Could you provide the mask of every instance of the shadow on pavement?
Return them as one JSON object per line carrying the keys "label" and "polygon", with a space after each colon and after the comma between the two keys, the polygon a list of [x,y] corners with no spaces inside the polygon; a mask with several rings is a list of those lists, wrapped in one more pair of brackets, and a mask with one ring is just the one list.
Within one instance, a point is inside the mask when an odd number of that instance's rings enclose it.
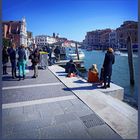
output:
{"label": "shadow on pavement", "polygon": [[74,81],[74,83],[79,83],[84,84],[82,83],[87,83],[89,82],[85,82],[82,80],[76,80],[78,81]]}
{"label": "shadow on pavement", "polygon": [[[3,78],[2,76],[2,81],[18,81],[20,79],[18,77],[14,79],[13,80],[12,76],[4,76]],[[32,76],[26,76],[24,80],[29,79],[33,79]]]}
{"label": "shadow on pavement", "polygon": [[101,84],[95,84],[93,85],[83,87],[79,87],[69,88],[64,88],[62,89],[66,91],[75,90],[88,90],[101,89],[101,86],[100,88]]}

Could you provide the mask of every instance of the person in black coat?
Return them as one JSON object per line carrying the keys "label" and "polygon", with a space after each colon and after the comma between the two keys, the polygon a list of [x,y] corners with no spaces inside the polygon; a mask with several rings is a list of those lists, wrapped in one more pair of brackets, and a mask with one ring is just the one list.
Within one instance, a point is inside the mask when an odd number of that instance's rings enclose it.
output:
{"label": "person in black coat", "polygon": [[[104,84],[103,88],[111,87],[110,86],[110,84],[112,72],[112,66],[115,62],[115,57],[113,53],[113,49],[112,48],[108,48],[107,53],[106,52],[103,65],[104,71],[104,77],[103,75],[104,79],[103,77]],[[107,86],[106,83],[106,82],[108,82]]]}
{"label": "person in black coat", "polygon": [[9,74],[7,72],[7,65],[9,58],[7,57],[9,57],[7,49],[8,48],[4,46],[2,52],[2,56],[3,70],[3,75],[5,74]]}
{"label": "person in black coat", "polygon": [[34,75],[31,77],[34,78],[38,77],[38,64],[40,61],[40,53],[38,48],[37,47],[33,53],[33,57],[32,60],[31,60],[34,72]]}
{"label": "person in black coat", "polygon": [[15,79],[17,77],[16,72],[17,61],[16,60],[16,45],[13,43],[11,47],[8,49],[8,53],[10,57],[10,60],[12,68],[12,78]]}

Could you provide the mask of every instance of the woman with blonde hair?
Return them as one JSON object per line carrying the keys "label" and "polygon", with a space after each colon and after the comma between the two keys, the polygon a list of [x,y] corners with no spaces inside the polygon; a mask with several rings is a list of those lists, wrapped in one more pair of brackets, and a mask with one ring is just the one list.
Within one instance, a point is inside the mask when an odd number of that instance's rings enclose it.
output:
{"label": "woman with blonde hair", "polygon": [[[101,88],[109,88],[110,86],[112,71],[112,66],[115,62],[115,57],[113,53],[114,52],[112,48],[109,47],[106,54],[105,55],[103,66],[104,70],[104,76],[103,80],[104,82],[104,86]],[[105,84],[108,83],[107,85]]]}
{"label": "woman with blonde hair", "polygon": [[88,82],[92,83],[96,83],[100,81],[99,80],[98,74],[99,76],[97,66],[96,64],[93,64],[91,68],[89,69],[88,74]]}

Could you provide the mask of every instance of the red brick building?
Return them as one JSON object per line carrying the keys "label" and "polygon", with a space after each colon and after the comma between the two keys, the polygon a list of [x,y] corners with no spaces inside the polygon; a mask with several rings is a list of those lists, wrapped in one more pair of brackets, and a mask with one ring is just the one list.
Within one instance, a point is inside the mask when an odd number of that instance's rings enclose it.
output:
{"label": "red brick building", "polygon": [[22,21],[4,21],[2,22],[3,38],[4,38],[12,42],[13,43],[14,43],[18,46],[22,44],[27,45],[27,38],[26,23],[25,18],[23,18]]}

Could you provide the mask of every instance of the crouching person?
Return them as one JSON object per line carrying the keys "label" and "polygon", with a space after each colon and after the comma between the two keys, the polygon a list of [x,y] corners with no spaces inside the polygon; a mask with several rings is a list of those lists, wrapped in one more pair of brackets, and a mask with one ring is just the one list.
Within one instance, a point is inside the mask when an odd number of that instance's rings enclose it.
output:
{"label": "crouching person", "polygon": [[89,69],[88,74],[88,82],[93,83],[98,83],[99,82],[99,78],[98,74],[99,76],[97,66],[96,64],[93,64],[91,68]]}
{"label": "crouching person", "polygon": [[66,65],[66,69],[64,70],[68,73],[67,77],[75,77],[77,75],[77,71],[76,66],[73,61],[72,58]]}

